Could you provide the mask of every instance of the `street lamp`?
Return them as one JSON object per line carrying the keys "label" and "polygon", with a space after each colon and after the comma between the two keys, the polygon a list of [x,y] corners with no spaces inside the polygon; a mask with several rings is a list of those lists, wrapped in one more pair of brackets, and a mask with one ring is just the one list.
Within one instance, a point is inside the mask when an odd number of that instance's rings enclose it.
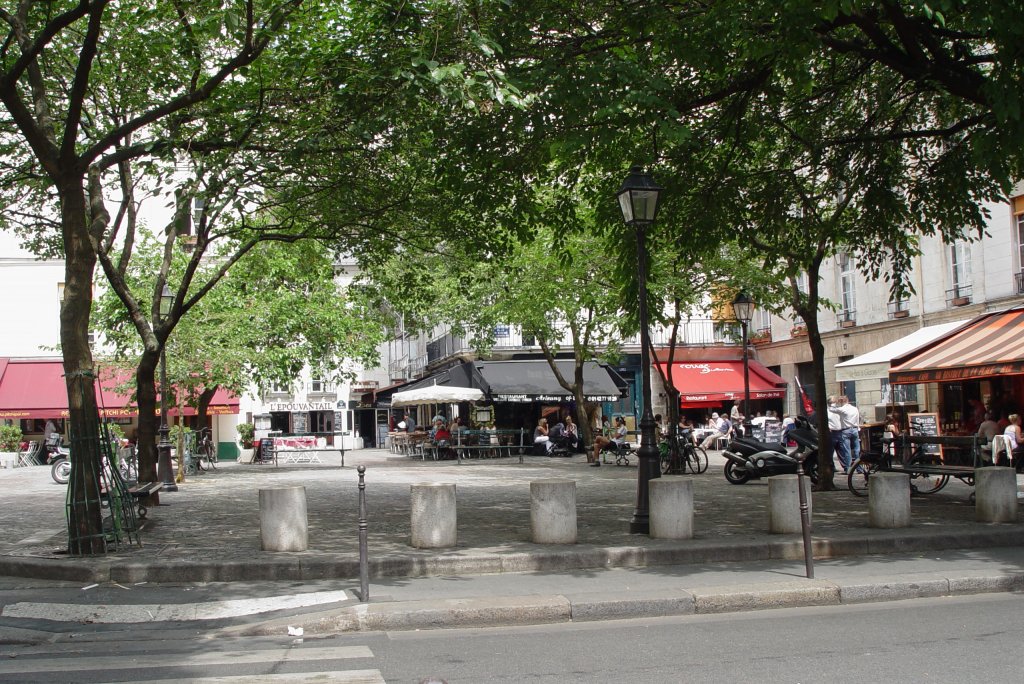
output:
{"label": "street lamp", "polygon": [[[160,440],[158,444],[158,474],[163,485],[163,491],[177,491],[170,455],[171,445],[169,437],[167,398],[166,345],[166,339],[161,349],[160,370],[161,422],[159,429]],[[169,287],[165,284],[160,298],[159,309],[160,322],[164,323],[170,314],[174,296]]]}
{"label": "street lamp", "polygon": [[755,303],[746,292],[740,291],[733,300],[732,305],[735,318],[741,323],[742,331],[743,359],[744,403],[743,434],[747,437],[751,435],[749,376],[748,345],[748,328],[754,312]]}
{"label": "street lamp", "polygon": [[643,407],[640,423],[641,435],[641,445],[638,451],[639,460],[636,505],[630,524],[630,533],[649,534],[650,529],[649,512],[649,481],[661,476],[658,450],[656,445],[655,424],[651,404],[651,370],[649,352],[649,342],[647,294],[647,261],[646,230],[654,221],[657,213],[659,196],[662,190],[640,166],[633,166],[617,195],[624,222],[634,228],[636,240],[640,330]]}

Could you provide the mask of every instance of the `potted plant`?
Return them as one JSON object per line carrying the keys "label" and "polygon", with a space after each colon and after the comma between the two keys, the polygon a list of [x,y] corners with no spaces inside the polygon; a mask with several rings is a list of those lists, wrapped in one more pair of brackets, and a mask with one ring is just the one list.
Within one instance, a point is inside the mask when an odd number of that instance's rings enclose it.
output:
{"label": "potted plant", "polygon": [[751,344],[757,345],[770,343],[772,340],[771,331],[767,329],[763,329],[754,332],[750,337]]}
{"label": "potted plant", "polygon": [[253,424],[249,423],[241,423],[236,427],[242,447],[242,451],[237,460],[240,462],[251,462],[253,454],[255,429]]}
{"label": "potted plant", "polygon": [[22,437],[22,432],[19,426],[15,425],[2,425],[0,428],[0,465],[7,468],[14,468],[18,461],[18,454]]}
{"label": "potted plant", "polygon": [[807,329],[805,324],[794,324],[791,329],[791,336],[796,337],[803,336],[807,334]]}

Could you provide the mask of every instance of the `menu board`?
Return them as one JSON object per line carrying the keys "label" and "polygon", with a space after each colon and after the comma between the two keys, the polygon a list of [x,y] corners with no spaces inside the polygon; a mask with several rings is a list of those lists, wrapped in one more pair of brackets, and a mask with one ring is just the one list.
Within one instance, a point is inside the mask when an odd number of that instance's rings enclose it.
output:
{"label": "menu board", "polygon": [[[910,434],[914,435],[931,436],[939,436],[941,431],[937,413],[909,413],[908,417],[910,428]],[[941,445],[935,444],[925,444],[921,446],[922,452],[942,455],[942,449]]]}

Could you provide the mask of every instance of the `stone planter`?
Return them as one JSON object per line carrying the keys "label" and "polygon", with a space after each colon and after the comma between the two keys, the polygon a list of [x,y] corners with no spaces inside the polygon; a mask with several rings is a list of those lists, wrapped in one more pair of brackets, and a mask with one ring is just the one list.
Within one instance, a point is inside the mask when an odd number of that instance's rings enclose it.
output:
{"label": "stone planter", "polygon": [[241,448],[240,453],[236,460],[240,463],[251,463],[253,459],[254,448]]}
{"label": "stone planter", "polygon": [[0,452],[0,467],[7,468],[15,468],[18,462],[18,452]]}

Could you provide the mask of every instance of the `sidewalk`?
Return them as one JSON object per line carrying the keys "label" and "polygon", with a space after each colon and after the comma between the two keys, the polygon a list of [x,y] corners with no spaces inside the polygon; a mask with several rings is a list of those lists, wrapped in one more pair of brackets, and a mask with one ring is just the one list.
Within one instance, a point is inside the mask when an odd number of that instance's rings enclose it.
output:
{"label": "sidewalk", "polygon": [[[328,457],[323,465],[262,466],[227,463],[211,474],[189,478],[176,493],[165,493],[142,533],[143,544],[99,558],[73,559],[53,552],[64,546],[64,488],[53,483],[46,467],[0,470],[0,574],[83,582],[204,582],[345,579],[348,587],[358,587],[358,512],[357,465],[366,465],[371,605],[358,605],[353,594],[319,619],[332,629],[391,629],[399,614],[404,624],[483,624],[549,620],[667,614],[864,600],[856,596],[902,597],[980,591],[1008,591],[1024,586],[1024,557],[1012,548],[1024,542],[1024,524],[976,524],[967,486],[954,480],[939,494],[912,499],[913,526],[899,531],[867,528],[867,501],[844,490],[813,494],[815,581],[805,580],[801,536],[767,533],[767,480],[735,486],[723,479],[721,457],[713,455],[710,469],[694,480],[695,539],[682,541],[656,540],[627,532],[636,490],[636,467],[587,468],[581,455],[571,459],[534,457],[454,463],[413,461],[380,449],[347,452],[344,469]],[[258,489],[299,484],[306,486],[310,550],[302,553],[272,553],[259,551]],[[455,482],[458,502],[458,548],[428,552],[409,546],[409,484],[423,482]],[[571,477],[577,481],[579,544],[547,546],[530,542],[530,480]]]}

